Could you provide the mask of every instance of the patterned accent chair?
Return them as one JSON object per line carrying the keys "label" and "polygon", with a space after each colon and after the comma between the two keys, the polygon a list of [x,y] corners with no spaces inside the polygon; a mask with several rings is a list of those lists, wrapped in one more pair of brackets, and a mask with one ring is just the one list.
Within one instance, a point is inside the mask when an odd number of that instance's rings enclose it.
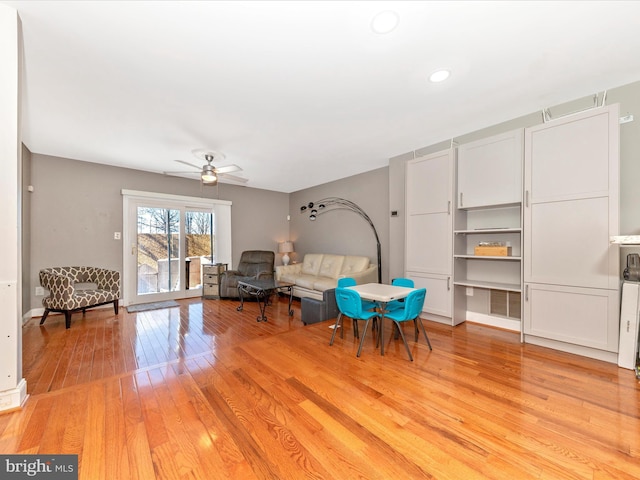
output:
{"label": "patterned accent chair", "polygon": [[39,274],[41,286],[49,290],[49,295],[42,300],[45,311],[39,325],[43,325],[50,311],[64,313],[66,328],[70,328],[72,311],[82,310],[83,314],[89,308],[110,303],[114,303],[114,313],[118,314],[120,291],[120,272],[96,267],[52,267],[41,270]]}
{"label": "patterned accent chair", "polygon": [[252,251],[246,251],[242,252],[240,260],[236,270],[230,270],[223,272],[220,278],[220,298],[238,298],[238,282],[246,279],[269,278],[273,278],[274,274],[275,253],[272,251],[266,251],[254,250]]}

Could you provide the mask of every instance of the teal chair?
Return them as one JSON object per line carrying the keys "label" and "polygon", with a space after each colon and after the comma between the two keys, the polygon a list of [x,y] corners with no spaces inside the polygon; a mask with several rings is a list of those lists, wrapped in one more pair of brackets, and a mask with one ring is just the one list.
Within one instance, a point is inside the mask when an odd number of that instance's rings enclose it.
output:
{"label": "teal chair", "polygon": [[[349,287],[354,286],[357,284],[355,279],[350,277],[345,277],[337,279],[337,287]],[[362,307],[364,311],[373,310],[377,310],[378,306],[376,302],[366,300],[362,300]],[[354,335],[357,339],[359,337],[358,326],[356,321],[353,321],[353,327]],[[374,323],[373,328],[375,329],[378,323]]]}
{"label": "teal chair", "polygon": [[[408,278],[404,278],[400,277],[401,278],[394,278],[391,285],[412,288],[416,288],[413,280]],[[397,300],[394,300],[388,303],[386,306],[387,311],[390,311],[398,309],[404,308],[404,303],[405,299],[401,299]]]}
{"label": "teal chair", "polygon": [[341,328],[341,338],[343,338],[342,325],[344,316],[350,317],[354,323],[360,320],[366,321],[360,341],[356,357],[360,356],[366,334],[367,328],[371,319],[376,319],[380,314],[376,311],[369,311],[363,310],[363,305],[361,297],[357,291],[351,289],[340,287],[336,287],[335,292],[336,303],[340,313],[336,321],[329,345],[333,345],[337,329]]}
{"label": "teal chair", "polygon": [[[388,318],[392,320],[396,326],[404,343],[406,350],[411,361],[413,361],[413,359],[403,331],[401,327],[402,322],[414,321],[415,337],[417,343],[419,334],[418,323],[431,351],[432,347],[421,318],[419,316],[423,307],[426,295],[426,288],[413,290],[405,299],[403,308],[385,312],[382,318],[380,329],[384,329],[384,318]],[[384,355],[384,346],[382,343],[381,348],[381,354]]]}

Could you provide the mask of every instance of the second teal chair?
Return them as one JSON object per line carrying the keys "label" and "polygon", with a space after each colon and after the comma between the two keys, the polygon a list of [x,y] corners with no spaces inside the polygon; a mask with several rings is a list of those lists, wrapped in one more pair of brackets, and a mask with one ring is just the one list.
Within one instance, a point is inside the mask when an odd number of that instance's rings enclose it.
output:
{"label": "second teal chair", "polygon": [[[428,337],[421,318],[419,316],[422,310],[426,296],[426,288],[413,290],[405,299],[403,308],[387,312],[384,315],[381,322],[380,330],[384,329],[384,318],[388,318],[392,320],[397,327],[404,344],[410,360],[413,361],[413,359],[403,331],[401,325],[403,322],[414,321],[415,337],[415,341],[418,342],[418,325],[419,325],[426,340],[430,350],[432,350],[432,346]],[[381,343],[381,354],[384,354],[384,345]]]}
{"label": "second teal chair", "polygon": [[[342,328],[342,324],[344,316],[350,317],[355,322],[362,320],[366,321],[363,331],[356,357],[360,356],[365,338],[368,325],[372,318],[376,319],[380,314],[376,311],[369,311],[363,310],[361,298],[357,291],[347,288],[337,287],[335,290],[336,303],[340,313],[337,319],[331,336],[330,345],[333,345],[336,332],[338,328]],[[341,331],[341,337],[343,337],[342,330]]]}
{"label": "second teal chair", "polygon": [[[409,278],[404,278],[394,278],[391,285],[412,288],[416,288],[413,280]],[[404,308],[404,298],[399,300],[394,300],[388,303],[386,307],[387,311]]]}

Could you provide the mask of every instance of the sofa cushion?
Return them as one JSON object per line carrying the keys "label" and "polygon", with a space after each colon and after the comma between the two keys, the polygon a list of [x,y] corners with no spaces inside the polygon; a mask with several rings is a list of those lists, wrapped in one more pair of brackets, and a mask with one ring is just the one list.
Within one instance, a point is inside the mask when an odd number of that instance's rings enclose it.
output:
{"label": "sofa cushion", "polygon": [[351,273],[364,271],[369,267],[370,261],[368,257],[358,256],[345,256],[340,274],[344,276],[349,276]]}
{"label": "sofa cushion", "polygon": [[322,263],[323,254],[306,254],[303,261],[302,272],[303,274],[317,276],[319,272],[321,263]]}
{"label": "sofa cushion", "polygon": [[336,288],[337,282],[337,278],[320,277],[316,277],[313,283],[313,289],[319,291],[324,291],[332,288]]}
{"label": "sofa cushion", "polygon": [[310,289],[314,289],[314,284],[318,281],[318,277],[314,275],[300,274],[295,279],[295,285],[305,288]]}
{"label": "sofa cushion", "polygon": [[341,272],[342,267],[345,257],[342,255],[324,254],[322,260],[318,274],[321,277],[326,277],[330,278],[337,279]]}
{"label": "sofa cushion", "polygon": [[297,279],[300,277],[301,273],[289,272],[291,273],[284,273],[280,275],[279,280],[280,281],[295,284]]}

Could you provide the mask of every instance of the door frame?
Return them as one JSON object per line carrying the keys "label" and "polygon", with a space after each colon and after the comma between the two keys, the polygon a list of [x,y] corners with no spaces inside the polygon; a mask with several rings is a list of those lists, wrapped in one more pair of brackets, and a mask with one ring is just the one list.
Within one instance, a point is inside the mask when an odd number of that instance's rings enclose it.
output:
{"label": "door frame", "polygon": [[[137,257],[137,205],[142,204],[153,207],[178,209],[182,212],[191,209],[210,211],[213,215],[213,229],[215,233],[215,262],[231,264],[232,255],[231,246],[231,205],[230,201],[151,192],[128,190],[121,190],[123,198],[123,247],[122,303],[124,307],[139,302],[137,291],[136,261]],[[201,290],[194,290],[190,292],[184,289],[184,269],[180,267],[181,289],[177,291],[145,295],[145,301],[153,301],[171,299],[187,298],[201,295]],[[180,249],[182,258],[184,250],[184,234],[180,240],[181,245]],[[134,208],[136,212],[134,222],[131,215]],[[180,229],[184,229],[183,221]]]}

